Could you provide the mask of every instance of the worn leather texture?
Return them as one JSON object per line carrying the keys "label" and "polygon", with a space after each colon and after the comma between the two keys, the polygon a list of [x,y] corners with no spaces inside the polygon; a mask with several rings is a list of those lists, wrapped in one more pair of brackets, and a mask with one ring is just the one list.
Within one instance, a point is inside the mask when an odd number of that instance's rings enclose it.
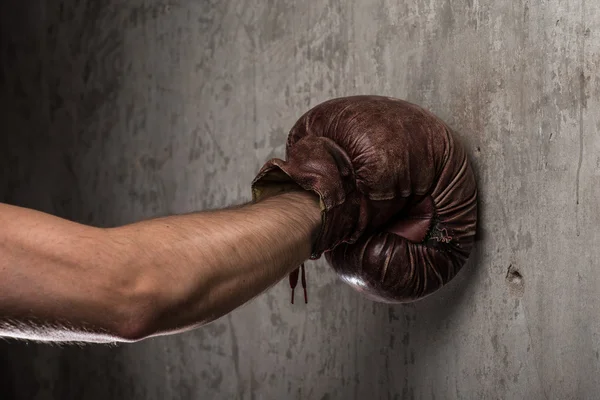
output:
{"label": "worn leather texture", "polygon": [[345,282],[372,299],[384,302],[410,302],[431,294],[452,279],[466,262],[473,246],[477,220],[477,189],[473,173],[465,150],[445,123],[423,108],[399,99],[377,96],[353,96],[330,100],[316,106],[303,115],[290,131],[286,147],[286,160],[272,159],[265,164],[253,182],[253,199],[258,201],[265,186],[296,184],[319,195],[322,209],[322,227],[314,244],[311,259],[317,259],[324,253],[328,262]]}

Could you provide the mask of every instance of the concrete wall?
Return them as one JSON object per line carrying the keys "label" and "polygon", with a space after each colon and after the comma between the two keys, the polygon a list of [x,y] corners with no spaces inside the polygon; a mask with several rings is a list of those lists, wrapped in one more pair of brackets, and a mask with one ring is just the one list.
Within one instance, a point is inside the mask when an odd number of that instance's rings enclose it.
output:
{"label": "concrete wall", "polygon": [[600,393],[600,230],[600,2],[587,0],[355,0],[311,0],[113,1],[73,0],[53,1],[7,0],[0,5],[2,28],[0,185],[4,200],[94,225],[110,226],[155,216],[225,206],[250,200],[250,182],[260,165],[272,156],[283,156],[287,131],[302,112],[324,100],[343,95],[373,93],[404,98],[429,108],[458,131],[471,155],[480,187],[481,228],[476,250],[458,278],[434,296],[410,305],[390,306],[369,302],[341,283],[323,261],[308,264],[310,303],[291,306],[285,281],[225,318],[197,331],[120,346],[57,347],[12,342],[0,343],[0,398],[31,399],[592,399]]}

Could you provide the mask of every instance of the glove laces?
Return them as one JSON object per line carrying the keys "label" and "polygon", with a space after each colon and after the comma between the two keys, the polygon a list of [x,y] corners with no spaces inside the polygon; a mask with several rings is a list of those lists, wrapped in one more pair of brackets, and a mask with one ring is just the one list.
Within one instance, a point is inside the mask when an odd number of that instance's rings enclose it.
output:
{"label": "glove laces", "polygon": [[303,262],[300,267],[291,272],[289,276],[289,280],[291,291],[291,304],[294,304],[294,297],[295,289],[297,285],[300,272],[301,272],[301,282],[304,294],[305,305],[307,302],[307,288],[305,272],[305,266]]}

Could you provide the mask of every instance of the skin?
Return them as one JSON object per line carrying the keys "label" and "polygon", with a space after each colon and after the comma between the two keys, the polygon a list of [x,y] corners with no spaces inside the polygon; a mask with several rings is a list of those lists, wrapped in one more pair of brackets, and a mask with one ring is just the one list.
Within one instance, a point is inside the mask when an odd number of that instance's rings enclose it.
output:
{"label": "skin", "polygon": [[210,323],[252,299],[282,279],[310,256],[311,246],[320,228],[321,216],[318,197],[301,189],[265,197],[260,202],[227,209],[153,219],[114,228],[104,229],[79,224],[33,210],[0,203],[0,336],[22,339],[53,342],[133,342],[154,336],[178,333]]}

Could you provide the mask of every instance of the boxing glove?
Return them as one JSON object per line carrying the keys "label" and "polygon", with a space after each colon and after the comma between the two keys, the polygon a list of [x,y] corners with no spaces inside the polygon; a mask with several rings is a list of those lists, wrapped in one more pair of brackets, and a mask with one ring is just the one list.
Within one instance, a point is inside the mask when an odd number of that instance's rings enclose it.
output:
{"label": "boxing glove", "polygon": [[[286,145],[286,160],[272,159],[262,167],[252,184],[254,202],[259,200],[267,187],[297,185],[318,195],[321,201],[322,221],[320,232],[314,244],[311,259],[318,259],[324,254],[329,264],[344,281],[371,299],[384,302],[405,302],[417,300],[434,292],[452,279],[465,263],[473,246],[477,220],[477,189],[473,173],[465,150],[441,120],[419,106],[397,99],[379,96],[353,96],[330,100],[316,106],[303,115],[291,129]],[[298,277],[298,269],[290,275],[290,285],[295,288]]]}

